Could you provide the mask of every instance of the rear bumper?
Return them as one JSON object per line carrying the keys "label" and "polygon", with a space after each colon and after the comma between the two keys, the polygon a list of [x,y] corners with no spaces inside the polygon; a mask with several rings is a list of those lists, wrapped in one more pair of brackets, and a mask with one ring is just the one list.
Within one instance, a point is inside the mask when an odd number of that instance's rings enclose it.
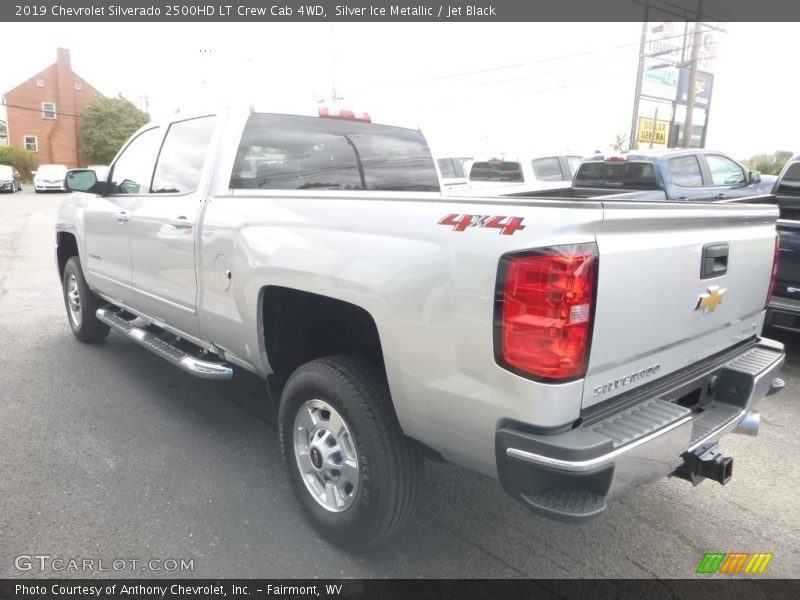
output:
{"label": "rear bumper", "polygon": [[[553,519],[564,521],[581,521],[595,517],[606,509],[608,501],[630,489],[673,473],[695,453],[714,445],[721,437],[737,428],[753,409],[757,400],[773,391],[772,384],[784,361],[783,344],[761,338],[758,343],[706,371],[675,382],[670,391],[658,386],[653,396],[609,412],[601,412],[570,431],[554,434],[532,433],[519,426],[507,425],[498,430],[495,440],[499,478],[506,491],[533,511]],[[700,410],[685,400],[702,398]],[[684,406],[673,401],[675,393],[679,393]]]}
{"label": "rear bumper", "polygon": [[766,317],[765,325],[779,329],[796,332],[800,332],[800,300],[796,299],[773,296],[770,300]]}

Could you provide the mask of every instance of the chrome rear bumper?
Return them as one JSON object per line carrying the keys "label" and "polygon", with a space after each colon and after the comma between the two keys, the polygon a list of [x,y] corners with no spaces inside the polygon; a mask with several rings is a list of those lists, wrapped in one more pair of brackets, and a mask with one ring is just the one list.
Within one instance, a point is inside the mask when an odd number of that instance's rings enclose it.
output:
{"label": "chrome rear bumper", "polygon": [[502,427],[495,436],[499,479],[508,493],[536,512],[562,521],[579,521],[596,516],[605,510],[608,500],[634,487],[673,473],[696,451],[712,446],[724,435],[735,430],[749,416],[757,399],[779,390],[783,383],[773,385],[784,362],[783,345],[772,340],[760,339],[757,345],[744,350],[710,373],[706,372],[692,381],[680,381],[675,384],[683,388],[694,383],[696,387],[714,385],[713,398],[700,409],[686,407],[664,399],[668,394],[649,398],[592,422],[558,434],[534,434],[512,426]]}

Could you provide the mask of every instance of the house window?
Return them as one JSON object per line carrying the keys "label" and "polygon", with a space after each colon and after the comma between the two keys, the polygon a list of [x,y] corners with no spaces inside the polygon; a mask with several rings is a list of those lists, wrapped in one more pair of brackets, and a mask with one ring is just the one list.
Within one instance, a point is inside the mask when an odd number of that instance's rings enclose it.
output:
{"label": "house window", "polygon": [[49,102],[42,102],[42,114],[44,119],[56,119],[56,107],[55,103]]}
{"label": "house window", "polygon": [[25,149],[29,151],[38,152],[38,141],[36,136],[24,136]]}
{"label": "house window", "polygon": [[36,87],[38,87],[43,88],[45,84],[44,79],[42,78],[36,78]]}
{"label": "house window", "polygon": [[76,91],[80,91],[83,89],[83,85],[82,81],[78,80],[77,79],[74,83],[74,88]]}

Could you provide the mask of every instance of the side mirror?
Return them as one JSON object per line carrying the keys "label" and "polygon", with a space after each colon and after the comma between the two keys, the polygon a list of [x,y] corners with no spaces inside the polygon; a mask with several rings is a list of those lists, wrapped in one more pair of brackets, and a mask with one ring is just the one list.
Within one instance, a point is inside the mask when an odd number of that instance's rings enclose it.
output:
{"label": "side mirror", "polygon": [[32,170],[31,173],[31,175],[35,175],[37,171],[36,170]]}
{"label": "side mirror", "polygon": [[762,181],[760,172],[756,171],[750,171],[749,174],[749,182],[753,184],[761,183],[761,181]]}
{"label": "side mirror", "polygon": [[97,177],[95,171],[86,169],[75,169],[67,172],[65,179],[65,188],[70,191],[87,192],[92,192],[96,193]]}

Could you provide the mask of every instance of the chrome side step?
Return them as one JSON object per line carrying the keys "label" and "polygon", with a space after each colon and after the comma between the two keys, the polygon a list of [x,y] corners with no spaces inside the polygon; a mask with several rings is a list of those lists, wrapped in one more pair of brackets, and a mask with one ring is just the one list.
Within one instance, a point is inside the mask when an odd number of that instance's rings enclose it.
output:
{"label": "chrome side step", "polygon": [[114,330],[127,336],[157,355],[185,371],[195,376],[208,379],[230,379],[234,372],[228,363],[203,360],[194,357],[152,333],[136,326],[110,307],[101,307],[96,311],[96,315],[99,320],[108,325]]}

